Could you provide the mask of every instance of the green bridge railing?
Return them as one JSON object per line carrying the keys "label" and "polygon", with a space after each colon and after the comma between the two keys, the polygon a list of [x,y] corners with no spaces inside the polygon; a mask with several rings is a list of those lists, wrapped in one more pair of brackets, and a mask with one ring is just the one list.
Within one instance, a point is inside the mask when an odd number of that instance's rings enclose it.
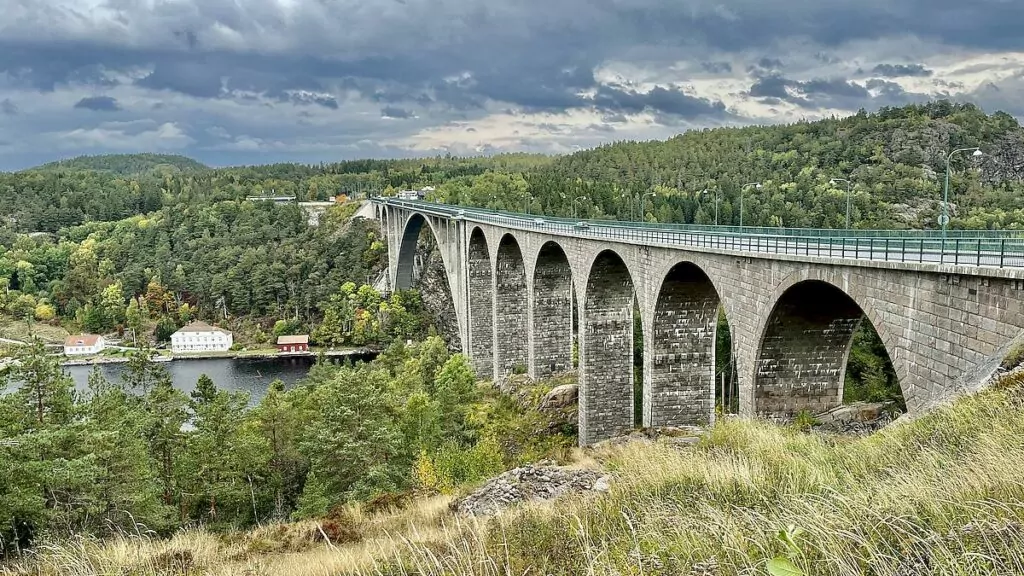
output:
{"label": "green bridge railing", "polygon": [[751,252],[879,261],[908,262],[1006,268],[1024,267],[1024,231],[996,231],[952,230],[943,235],[941,230],[852,230],[714,226],[614,221],[610,220],[581,220],[513,213],[477,208],[377,197],[373,201],[446,217],[590,238],[601,238],[637,243],[686,246]]}

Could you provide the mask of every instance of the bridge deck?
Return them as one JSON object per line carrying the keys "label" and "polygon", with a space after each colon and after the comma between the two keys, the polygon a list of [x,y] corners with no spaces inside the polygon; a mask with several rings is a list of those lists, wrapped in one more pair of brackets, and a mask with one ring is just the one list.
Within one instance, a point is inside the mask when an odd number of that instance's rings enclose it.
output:
{"label": "bridge deck", "polygon": [[577,220],[493,211],[484,209],[388,198],[374,198],[378,202],[443,217],[572,237],[599,239],[652,246],[683,247],[705,251],[728,252],[875,263],[915,264],[996,269],[1024,269],[1024,231],[980,231],[962,230],[948,231],[944,236],[941,231],[857,230],[743,228],[731,226],[710,226],[642,223],[604,220]]}

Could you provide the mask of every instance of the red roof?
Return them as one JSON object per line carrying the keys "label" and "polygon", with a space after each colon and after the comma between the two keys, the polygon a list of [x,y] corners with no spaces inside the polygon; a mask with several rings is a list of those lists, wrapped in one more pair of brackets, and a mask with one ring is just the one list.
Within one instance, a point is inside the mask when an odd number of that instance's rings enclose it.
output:
{"label": "red roof", "polygon": [[101,336],[93,334],[81,334],[77,335],[72,335],[67,338],[64,345],[67,347],[84,346],[91,347],[96,345]]}

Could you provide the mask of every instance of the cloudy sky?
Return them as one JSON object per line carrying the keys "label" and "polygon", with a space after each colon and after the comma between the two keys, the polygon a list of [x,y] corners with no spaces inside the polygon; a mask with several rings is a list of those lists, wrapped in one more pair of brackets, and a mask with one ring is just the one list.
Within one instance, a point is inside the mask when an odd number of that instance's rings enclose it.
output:
{"label": "cloudy sky", "polygon": [[284,161],[316,162],[350,158],[519,151],[564,152],[613,140],[663,138],[691,128],[796,121],[943,96],[979,102],[987,111],[1004,110],[1024,119],[1024,0],[0,0],[0,170],[17,169],[58,158],[84,154],[145,151],[183,153],[214,165]]}

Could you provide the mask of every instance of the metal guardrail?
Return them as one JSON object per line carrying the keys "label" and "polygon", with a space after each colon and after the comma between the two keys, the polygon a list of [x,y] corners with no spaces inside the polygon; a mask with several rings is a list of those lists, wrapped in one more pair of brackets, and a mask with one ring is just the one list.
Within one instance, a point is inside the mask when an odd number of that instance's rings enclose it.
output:
{"label": "metal guardrail", "polygon": [[1002,268],[1024,267],[1024,231],[951,231],[943,238],[940,231],[889,231],[883,230],[857,231],[808,229],[716,227],[595,220],[579,220],[503,212],[491,210],[378,197],[374,201],[440,216],[589,238],[614,240],[655,245],[685,246],[759,253],[880,261],[923,263]]}

